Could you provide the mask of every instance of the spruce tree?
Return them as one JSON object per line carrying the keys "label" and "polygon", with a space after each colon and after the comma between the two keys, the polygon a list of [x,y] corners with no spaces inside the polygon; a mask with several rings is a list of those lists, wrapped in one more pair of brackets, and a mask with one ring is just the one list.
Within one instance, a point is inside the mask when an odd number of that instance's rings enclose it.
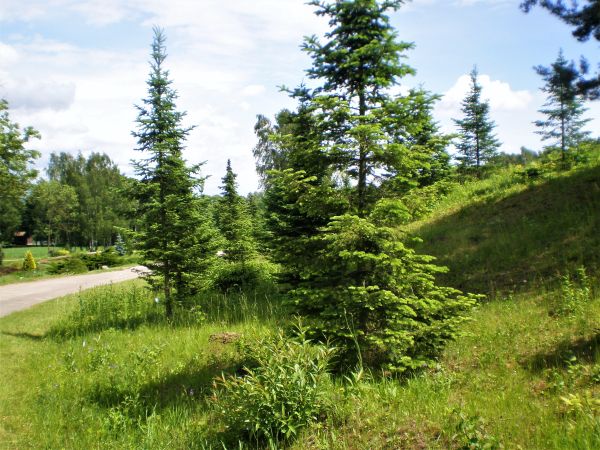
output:
{"label": "spruce tree", "polygon": [[133,163],[140,181],[135,185],[135,193],[139,202],[140,229],[135,236],[146,266],[151,269],[150,282],[163,291],[167,318],[173,316],[174,291],[178,300],[183,301],[192,291],[198,278],[203,276],[210,267],[215,256],[218,239],[210,215],[200,213],[202,200],[194,194],[204,181],[195,177],[200,166],[188,167],[182,156],[185,141],[192,128],[181,126],[185,114],[176,110],[176,91],[172,88],[164,62],[166,57],[165,48],[165,37],[161,29],[155,28],[152,47],[150,76],[148,80],[148,97],[143,100],[143,106],[138,106],[137,130],[132,133],[138,140],[138,150],[149,156]]}
{"label": "spruce tree", "polygon": [[319,15],[327,16],[332,29],[323,44],[315,37],[307,38],[304,48],[314,60],[308,75],[318,83],[312,90],[302,85],[292,93],[301,102],[296,112],[279,115],[276,126],[262,120],[257,128],[260,141],[256,152],[266,184],[265,201],[268,207],[268,222],[273,235],[275,254],[286,264],[292,287],[290,301],[298,313],[302,315],[312,337],[332,341],[339,349],[341,366],[351,367],[357,362],[401,372],[428,364],[448,340],[456,336],[459,324],[465,320],[474,299],[451,289],[435,286],[435,273],[442,270],[431,263],[431,257],[417,255],[404,244],[405,236],[395,231],[408,214],[400,198],[411,187],[434,182],[443,165],[444,137],[439,135],[430,114],[435,97],[423,90],[413,90],[405,95],[391,95],[390,90],[403,76],[415,72],[402,62],[403,52],[412,46],[398,41],[385,11],[398,9],[402,1],[349,0],[330,2],[312,1]]}
{"label": "spruce tree", "polygon": [[474,168],[477,176],[481,176],[481,168],[495,156],[500,143],[493,134],[495,123],[489,119],[489,103],[481,98],[482,87],[478,82],[478,72],[475,66],[470,74],[471,84],[470,90],[462,103],[462,107],[463,119],[453,119],[459,130],[459,141],[456,146],[460,156],[456,158],[459,160],[463,168]]}
{"label": "spruce tree", "polygon": [[399,41],[386,13],[397,10],[404,2],[400,0],[359,0],[327,2],[315,0],[308,3],[317,8],[316,15],[328,17],[331,29],[322,43],[316,36],[306,38],[303,48],[312,58],[312,67],[307,70],[308,76],[321,84],[312,90],[301,87],[294,92],[297,98],[308,100],[323,123],[321,127],[325,130],[324,142],[331,162],[356,187],[351,197],[354,210],[363,217],[380,196],[379,185],[392,179],[396,185],[414,182],[419,172],[431,157],[433,146],[414,145],[415,132],[427,117],[419,113],[428,110],[432,96],[421,90],[412,90],[406,95],[392,95],[388,89],[398,85],[403,77],[414,74],[415,70],[403,62],[404,54],[414,44]]}
{"label": "spruce tree", "polygon": [[576,84],[578,73],[573,63],[566,60],[561,50],[557,59],[550,67],[539,66],[535,67],[536,73],[542,77],[546,84],[540,90],[547,94],[547,101],[539,112],[545,115],[547,119],[535,121],[535,125],[540,129],[537,133],[541,135],[544,141],[549,140],[553,142],[548,148],[558,147],[561,151],[561,159],[565,160],[567,151],[574,147],[587,137],[591,133],[581,130],[590,119],[582,119],[581,117],[586,110],[583,105],[583,100],[578,92]]}
{"label": "spruce tree", "polygon": [[[521,3],[521,7],[525,12],[529,12],[532,7],[537,4],[559,18],[567,24],[574,27],[572,34],[579,41],[583,42],[588,41],[592,36],[595,40],[600,41],[600,0],[584,0],[580,2],[575,1],[567,2],[563,0],[526,0]],[[582,57],[579,70],[576,70],[578,77],[576,84],[579,93],[585,98],[592,100],[596,100],[600,99],[600,71],[593,75],[588,77],[589,69],[589,62]],[[597,67],[600,69],[600,62]]]}
{"label": "spruce tree", "polygon": [[222,197],[219,203],[219,209],[217,213],[217,223],[220,231],[225,241],[223,258],[228,261],[244,265],[249,261],[256,257],[257,252],[256,247],[256,242],[253,236],[253,225],[245,201],[237,192],[236,175],[233,171],[230,160],[227,160],[226,173],[222,180],[221,191],[222,189]]}

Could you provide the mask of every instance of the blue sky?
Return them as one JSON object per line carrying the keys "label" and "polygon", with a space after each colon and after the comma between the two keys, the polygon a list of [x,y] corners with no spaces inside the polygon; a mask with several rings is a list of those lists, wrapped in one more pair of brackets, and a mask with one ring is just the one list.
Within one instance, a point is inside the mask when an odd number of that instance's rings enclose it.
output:
{"label": "blue sky", "polygon": [[[283,107],[293,107],[293,103],[277,89],[279,85],[295,86],[302,82],[310,61],[299,49],[303,35],[324,34],[327,24],[300,0],[121,0],[1,0],[0,5],[0,95],[10,100],[12,117],[22,125],[35,126],[44,138],[33,145],[44,153],[38,165],[44,167],[51,151],[107,152],[127,174],[132,172],[128,160],[137,157],[132,131],[136,114],[134,106],[144,97],[153,24],[163,27],[167,33],[168,67],[179,95],[179,108],[188,112],[186,122],[197,126],[191,134],[185,156],[191,162],[207,161],[203,172],[208,175],[207,192],[216,194],[228,157],[239,174],[240,191],[246,192],[258,189],[251,151],[255,143],[253,132],[256,114],[272,115]],[[416,76],[401,80],[404,87],[421,86],[443,96],[434,113],[445,131],[454,131],[451,118],[460,116],[460,103],[468,87],[468,72],[477,63],[485,97],[489,98],[503,152],[518,152],[522,145],[538,150],[542,146],[531,122],[541,117],[536,113],[544,101],[540,80],[531,67],[551,64],[561,47],[570,60],[586,54],[593,63],[598,61],[598,42],[578,43],[570,34],[571,29],[544,10],[536,9],[526,15],[519,10],[520,0],[413,0],[391,16],[400,40],[414,42],[416,48],[408,53],[407,62],[418,70]],[[588,105],[589,128],[597,136],[600,129],[600,101]]]}

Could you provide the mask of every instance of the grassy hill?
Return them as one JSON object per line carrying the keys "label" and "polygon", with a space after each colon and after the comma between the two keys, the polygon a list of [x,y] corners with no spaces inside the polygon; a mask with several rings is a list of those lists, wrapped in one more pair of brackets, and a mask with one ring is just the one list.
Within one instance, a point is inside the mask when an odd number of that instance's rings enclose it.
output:
{"label": "grassy hill", "polygon": [[[526,182],[515,170],[507,170],[488,179],[455,186],[428,216],[410,226],[410,233],[424,237],[419,250],[436,256],[452,269],[443,279],[454,286],[493,294],[476,309],[464,335],[447,347],[437,366],[407,378],[393,378],[384,374],[359,372],[331,379],[325,397],[329,410],[291,442],[274,444],[271,448],[314,449],[600,449],[600,292],[596,275],[600,260],[600,164]],[[247,339],[260,338],[287,324],[289,319],[276,292],[203,298],[204,310],[184,314],[171,324],[163,319],[151,293],[140,289],[139,282],[94,290],[43,304],[0,320],[0,448],[151,448],[269,448],[265,443],[238,443],[226,430],[214,407],[213,380],[223,373],[238,373],[243,362],[240,347],[218,337],[237,332]],[[585,265],[588,277],[577,268]]]}
{"label": "grassy hill", "polygon": [[591,272],[596,273],[600,265],[600,165],[592,165],[529,182],[516,169],[508,169],[488,179],[455,187],[429,216],[411,225],[410,232],[424,240],[416,247],[420,252],[436,256],[439,263],[449,267],[450,271],[442,280],[461,289],[491,294],[502,291],[527,289],[527,284],[543,283],[557,275],[584,265]]}

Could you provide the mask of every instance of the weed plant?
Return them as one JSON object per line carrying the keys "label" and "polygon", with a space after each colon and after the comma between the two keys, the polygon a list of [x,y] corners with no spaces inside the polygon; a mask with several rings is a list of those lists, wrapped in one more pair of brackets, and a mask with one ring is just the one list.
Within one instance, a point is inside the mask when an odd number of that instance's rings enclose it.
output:
{"label": "weed plant", "polygon": [[313,344],[301,332],[296,339],[285,338],[281,331],[273,336],[268,336],[253,342],[247,342],[242,345],[242,354],[247,363],[242,376],[223,376],[217,380],[213,400],[218,416],[226,425],[226,430],[235,437],[239,437],[259,445],[264,443],[278,447],[295,438],[303,428],[326,417],[330,407],[327,403],[328,393],[332,386],[328,376],[328,366],[334,350],[323,345]]}

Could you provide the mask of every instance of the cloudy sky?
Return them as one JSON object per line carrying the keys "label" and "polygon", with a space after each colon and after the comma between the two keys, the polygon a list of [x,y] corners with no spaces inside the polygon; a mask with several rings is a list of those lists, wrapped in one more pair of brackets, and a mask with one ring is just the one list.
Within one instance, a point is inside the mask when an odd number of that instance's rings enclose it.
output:
{"label": "cloudy sky", "polygon": [[[207,161],[203,172],[210,176],[206,191],[216,194],[228,157],[238,175],[241,192],[257,190],[251,150],[255,143],[253,127],[258,112],[270,116],[283,107],[293,107],[293,102],[277,89],[281,85],[295,87],[305,79],[304,70],[310,66],[310,59],[298,49],[304,35],[322,34],[328,27],[303,0],[45,0],[0,0],[0,96],[10,101],[11,117],[22,125],[35,126],[43,137],[33,145],[44,154],[37,166],[44,168],[51,152],[105,152],[118,163],[124,173],[131,174],[130,159],[138,157],[131,134],[136,116],[135,106],[145,95],[152,25],[163,27],[167,33],[168,67],[179,96],[179,109],[187,111],[187,124],[196,126],[190,137],[185,155],[189,162]],[[437,106],[435,116],[446,131],[453,131],[451,118],[460,116],[460,103],[468,88],[468,72],[477,63],[485,97],[490,100],[492,116],[505,152],[517,153],[522,145],[538,150],[541,145],[532,122],[540,117],[537,111],[544,101],[540,80],[531,66],[554,62],[561,47],[570,60],[588,54],[593,62],[598,60],[598,42],[579,43],[571,37],[569,28],[542,9],[524,15],[518,8],[520,0],[413,0],[391,16],[401,40],[415,43],[415,49],[409,52],[407,62],[417,70],[417,75],[401,81],[406,87],[419,86],[444,96]],[[600,101],[589,105],[589,129],[600,135]]]}

